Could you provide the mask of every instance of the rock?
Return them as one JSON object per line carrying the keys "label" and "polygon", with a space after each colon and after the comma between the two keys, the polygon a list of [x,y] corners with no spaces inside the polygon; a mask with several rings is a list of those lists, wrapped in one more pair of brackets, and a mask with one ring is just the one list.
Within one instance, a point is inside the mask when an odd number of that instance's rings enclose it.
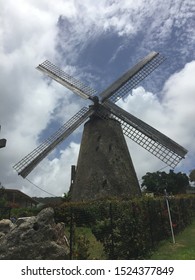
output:
{"label": "rock", "polygon": [[4,233],[5,234],[9,232],[14,226],[12,222],[8,219],[4,219],[0,221],[0,233]]}
{"label": "rock", "polygon": [[21,260],[25,259],[32,260],[53,260],[68,259],[69,249],[65,235],[64,230],[64,224],[60,223],[56,224],[54,220],[54,210],[51,208],[46,208],[40,212],[37,216],[20,218],[11,228],[10,230],[0,237],[0,260]]}

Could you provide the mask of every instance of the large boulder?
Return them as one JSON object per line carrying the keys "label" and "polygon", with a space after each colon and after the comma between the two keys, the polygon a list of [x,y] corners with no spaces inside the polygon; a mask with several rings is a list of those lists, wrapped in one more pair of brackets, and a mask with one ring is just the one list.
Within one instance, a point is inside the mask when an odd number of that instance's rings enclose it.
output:
{"label": "large boulder", "polygon": [[25,259],[32,260],[53,260],[68,259],[69,249],[65,235],[65,227],[63,223],[56,224],[54,220],[54,210],[51,208],[46,208],[40,212],[37,216],[21,218],[17,220],[16,224],[10,225],[9,230],[5,231],[6,227],[0,226],[0,229],[4,227],[4,231],[0,235],[0,260],[21,260]]}

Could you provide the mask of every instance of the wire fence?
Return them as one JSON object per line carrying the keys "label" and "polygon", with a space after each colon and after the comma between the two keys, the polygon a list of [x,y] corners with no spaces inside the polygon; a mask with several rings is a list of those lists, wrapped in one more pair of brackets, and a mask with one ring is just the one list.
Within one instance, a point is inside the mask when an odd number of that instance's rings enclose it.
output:
{"label": "wire fence", "polygon": [[[55,213],[56,221],[64,222],[66,227],[66,235],[69,241],[70,247],[70,259],[91,259],[90,249],[92,245],[91,238],[95,239],[102,247],[106,259],[143,259],[147,257],[153,249],[157,246],[160,241],[171,237],[171,232],[166,201],[163,197],[162,199],[142,199],[131,201],[113,201],[89,203],[68,203],[55,209]],[[181,198],[169,198],[169,202],[172,218],[172,225],[175,234],[183,230],[186,226],[190,224],[195,214],[195,197]],[[101,257],[97,255],[92,257],[98,259]]]}

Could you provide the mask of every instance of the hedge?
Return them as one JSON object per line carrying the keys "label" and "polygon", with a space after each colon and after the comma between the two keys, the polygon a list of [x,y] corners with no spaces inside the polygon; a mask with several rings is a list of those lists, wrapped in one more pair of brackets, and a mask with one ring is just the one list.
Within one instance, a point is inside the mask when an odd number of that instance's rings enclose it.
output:
{"label": "hedge", "polygon": [[[146,258],[154,248],[158,245],[159,241],[169,238],[171,235],[170,227],[166,202],[164,198],[143,198],[125,201],[120,201],[116,199],[103,201],[94,201],[86,203],[65,203],[60,206],[55,208],[55,218],[57,222],[64,222],[67,226],[74,222],[74,226],[78,227],[83,226],[91,228],[93,233],[98,241],[102,242],[106,254],[108,259],[142,259]],[[195,213],[195,196],[178,196],[169,198],[169,203],[171,212],[173,228],[175,233],[178,233],[191,223]]]}

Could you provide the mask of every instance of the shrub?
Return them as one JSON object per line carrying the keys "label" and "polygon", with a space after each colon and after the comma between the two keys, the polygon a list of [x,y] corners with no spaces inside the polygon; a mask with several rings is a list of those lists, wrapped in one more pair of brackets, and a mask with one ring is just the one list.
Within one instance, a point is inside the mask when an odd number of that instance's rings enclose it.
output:
{"label": "shrub", "polygon": [[[68,225],[71,223],[78,227],[90,227],[97,240],[102,243],[108,259],[142,259],[147,257],[154,248],[158,245],[159,241],[171,237],[171,235],[167,205],[164,197],[156,198],[147,198],[144,197],[125,201],[113,200],[97,201],[86,203],[66,203],[55,209],[55,215],[56,221],[60,221]],[[193,217],[195,212],[195,197],[183,195],[183,196],[169,198],[169,202],[174,232],[178,233],[191,223]],[[80,245],[87,246],[87,241],[81,238],[76,241],[78,246],[83,247]],[[87,259],[87,252],[85,256]]]}

